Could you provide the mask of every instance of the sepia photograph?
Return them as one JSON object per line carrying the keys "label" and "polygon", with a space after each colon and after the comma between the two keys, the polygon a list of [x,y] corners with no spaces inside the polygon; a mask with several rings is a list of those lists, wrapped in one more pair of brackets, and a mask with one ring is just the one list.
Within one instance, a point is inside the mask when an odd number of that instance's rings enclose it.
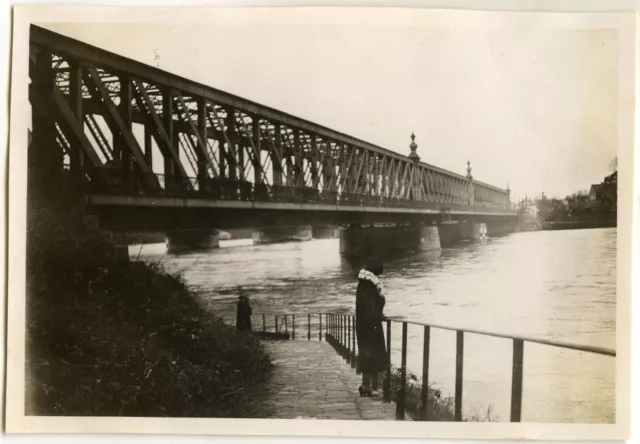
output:
{"label": "sepia photograph", "polygon": [[[624,439],[628,432],[629,408],[631,187],[633,158],[635,23],[634,14],[511,14],[389,9],[259,8],[177,8],[35,7],[16,8],[14,29],[9,177],[9,308],[8,427],[18,431],[137,431],[126,418],[141,418],[140,431],[168,430],[173,420],[198,420],[175,429],[180,433],[313,435],[508,438],[569,436]],[[547,425],[559,435],[531,432]],[[479,423],[492,427],[482,434],[474,429]]]}

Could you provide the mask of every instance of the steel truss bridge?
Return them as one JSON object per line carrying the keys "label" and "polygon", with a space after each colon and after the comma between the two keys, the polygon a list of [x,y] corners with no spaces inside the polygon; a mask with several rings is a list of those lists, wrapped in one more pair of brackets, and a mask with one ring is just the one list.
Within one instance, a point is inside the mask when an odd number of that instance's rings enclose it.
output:
{"label": "steel truss bridge", "polygon": [[30,36],[30,98],[33,116],[32,152],[82,180],[89,200],[94,207],[163,207],[233,209],[358,212],[406,214],[481,214],[495,216],[513,216],[509,201],[509,191],[473,179],[469,168],[466,177],[419,161],[413,141],[410,156],[405,156],[302,119],[32,25]]}

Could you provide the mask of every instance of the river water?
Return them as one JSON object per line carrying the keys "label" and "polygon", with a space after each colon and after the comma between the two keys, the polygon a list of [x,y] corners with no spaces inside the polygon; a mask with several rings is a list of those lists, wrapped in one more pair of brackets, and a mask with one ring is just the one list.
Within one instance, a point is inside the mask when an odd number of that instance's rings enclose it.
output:
{"label": "river water", "polygon": [[[382,277],[388,294],[385,315],[421,322],[615,348],[616,312],[616,228],[601,229],[525,232],[477,243],[466,243],[438,252],[418,253],[408,252],[401,256],[384,258],[385,273]],[[306,313],[354,311],[357,264],[339,258],[337,238],[307,242],[253,246],[251,240],[223,241],[218,251],[168,255],[163,244],[130,247],[130,255],[144,260],[161,261],[169,271],[181,271],[204,305],[230,322],[234,322],[236,297],[241,287],[250,297],[254,314],[254,328],[262,329],[261,314],[295,313],[298,338],[307,336]],[[525,344],[522,420],[540,422],[615,423],[615,358],[533,344]],[[490,407],[492,420],[508,421],[510,411],[512,344],[510,340],[465,334],[463,414],[484,416]],[[430,380],[446,395],[455,393],[455,332],[431,329]],[[407,367],[418,376],[422,371],[422,327],[409,325]],[[400,364],[400,324],[392,326],[392,362]],[[312,321],[313,339],[317,338],[317,316]],[[267,318],[267,327],[273,331],[273,316]]]}

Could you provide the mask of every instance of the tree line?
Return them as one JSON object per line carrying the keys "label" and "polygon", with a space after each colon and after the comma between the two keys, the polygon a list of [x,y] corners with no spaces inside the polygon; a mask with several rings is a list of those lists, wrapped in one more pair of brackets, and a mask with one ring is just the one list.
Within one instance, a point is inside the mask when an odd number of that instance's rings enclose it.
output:
{"label": "tree line", "polygon": [[538,217],[542,220],[564,220],[589,213],[608,213],[617,211],[617,180],[618,174],[617,155],[609,164],[610,173],[595,187],[589,190],[584,189],[575,192],[562,199],[556,198],[549,199],[543,195],[540,199],[536,199],[535,203],[538,209]]}

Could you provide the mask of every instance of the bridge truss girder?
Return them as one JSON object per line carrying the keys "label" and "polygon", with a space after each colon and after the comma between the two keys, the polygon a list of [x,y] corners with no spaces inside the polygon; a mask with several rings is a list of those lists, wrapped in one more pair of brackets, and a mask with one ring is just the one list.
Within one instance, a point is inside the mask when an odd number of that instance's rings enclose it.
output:
{"label": "bridge truss girder", "polygon": [[[213,199],[249,200],[284,200],[296,202],[323,202],[376,205],[399,204],[411,207],[438,204],[443,208],[453,205],[501,209],[509,208],[509,192],[423,163],[272,109],[198,84],[36,27],[31,28],[31,97],[34,122],[48,106],[54,111],[46,118],[55,131],[34,124],[34,140],[48,139],[39,149],[59,149],[69,169],[86,177],[92,193],[203,196]],[[154,162],[154,152],[161,154],[162,163]]]}

